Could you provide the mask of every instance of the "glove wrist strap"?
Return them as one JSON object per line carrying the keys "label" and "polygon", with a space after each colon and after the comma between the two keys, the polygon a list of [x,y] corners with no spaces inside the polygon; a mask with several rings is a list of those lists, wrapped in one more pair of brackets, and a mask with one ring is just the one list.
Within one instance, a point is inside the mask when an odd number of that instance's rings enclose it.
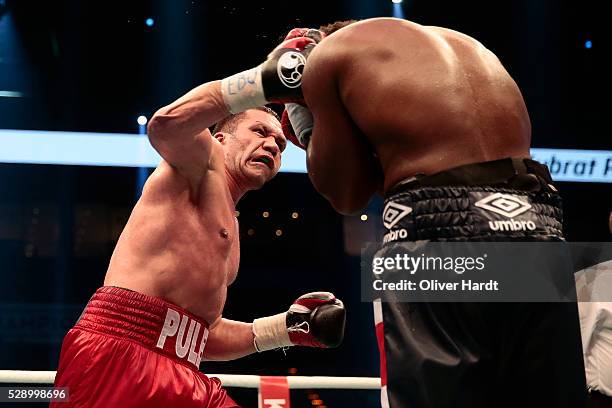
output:
{"label": "glove wrist strap", "polygon": [[252,329],[254,336],[254,345],[256,350],[260,352],[283,347],[292,346],[293,344],[290,340],[287,330],[286,323],[286,312],[280,313],[281,314],[255,319],[253,322]]}
{"label": "glove wrist strap", "polygon": [[233,75],[223,79],[221,82],[221,90],[223,99],[229,111],[233,114],[239,113],[251,108],[267,105],[268,101],[265,98],[262,81],[261,65],[256,67]]}
{"label": "glove wrist strap", "polygon": [[313,127],[313,118],[309,109],[297,103],[287,103],[286,106],[287,112],[291,125],[293,128],[296,136],[301,144],[306,147],[309,142]]}

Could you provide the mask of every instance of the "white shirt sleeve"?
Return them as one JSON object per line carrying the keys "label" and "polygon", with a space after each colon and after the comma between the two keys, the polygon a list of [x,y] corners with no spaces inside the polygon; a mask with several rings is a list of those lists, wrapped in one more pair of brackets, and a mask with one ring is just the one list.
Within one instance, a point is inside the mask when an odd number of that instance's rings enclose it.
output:
{"label": "white shirt sleeve", "polygon": [[578,296],[578,302],[587,387],[612,397],[612,261],[608,261],[580,271],[576,273],[576,288]]}

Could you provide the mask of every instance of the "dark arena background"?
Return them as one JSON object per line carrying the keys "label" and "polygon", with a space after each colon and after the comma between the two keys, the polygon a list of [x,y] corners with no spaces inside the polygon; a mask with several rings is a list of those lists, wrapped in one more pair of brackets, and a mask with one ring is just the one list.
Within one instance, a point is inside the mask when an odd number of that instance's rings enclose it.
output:
{"label": "dark arena background", "polygon": [[[603,1],[516,0],[482,1],[405,0],[401,3],[377,0],[287,2],[283,1],[205,1],[201,0],[69,1],[0,0],[0,282],[0,369],[56,370],[62,337],[75,322],[92,293],[101,285],[114,247],[139,193],[141,183],[153,169],[139,163],[114,165],[116,157],[125,157],[120,145],[88,143],[103,134],[119,134],[132,139],[145,128],[136,121],[141,115],[148,119],[158,109],[199,84],[224,77],[259,64],[291,27],[314,27],[337,20],[396,15],[425,25],[449,27],[475,37],[500,58],[523,92],[533,125],[532,146],[541,150],[564,198],[566,235],[569,241],[610,241],[607,222],[612,205],[612,139],[609,128],[608,76],[602,59],[605,50]],[[261,190],[249,193],[238,205],[241,242],[241,265],[237,281],[230,287],[224,316],[243,321],[284,311],[299,294],[316,290],[330,290],[345,301],[348,310],[345,343],[337,350],[291,349],[264,353],[229,362],[203,362],[201,370],[212,373],[279,375],[379,376],[378,357],[371,304],[360,301],[359,272],[361,243],[377,240],[382,199],[375,199],[363,213],[349,217],[339,216],[313,188],[305,173],[284,171]],[[291,390],[291,407],[380,407],[377,390]],[[230,387],[229,394],[246,407],[256,406],[257,390]],[[297,153],[297,165],[305,165]]]}

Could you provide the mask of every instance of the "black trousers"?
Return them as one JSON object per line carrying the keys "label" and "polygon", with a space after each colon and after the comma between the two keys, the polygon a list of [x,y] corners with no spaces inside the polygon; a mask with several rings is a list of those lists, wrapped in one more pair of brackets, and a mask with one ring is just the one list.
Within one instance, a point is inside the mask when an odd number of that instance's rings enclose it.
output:
{"label": "black trousers", "polygon": [[590,391],[589,396],[590,408],[612,408],[612,397],[602,394],[596,391]]}

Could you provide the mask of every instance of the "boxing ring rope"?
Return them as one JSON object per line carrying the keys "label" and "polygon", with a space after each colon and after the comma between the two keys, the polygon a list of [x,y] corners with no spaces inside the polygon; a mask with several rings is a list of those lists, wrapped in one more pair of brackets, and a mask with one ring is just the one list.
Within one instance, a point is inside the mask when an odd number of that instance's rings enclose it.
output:
{"label": "boxing ring rope", "polygon": [[[350,389],[379,390],[381,386],[380,378],[368,377],[343,377],[321,376],[288,376],[286,377],[289,388],[296,389]],[[0,370],[0,383],[31,384],[53,384],[56,375],[56,371],[33,371],[11,370]],[[250,388],[258,389],[260,385],[260,376],[256,375],[212,374],[207,374],[208,377],[215,377],[219,378],[223,386],[227,387]]]}

